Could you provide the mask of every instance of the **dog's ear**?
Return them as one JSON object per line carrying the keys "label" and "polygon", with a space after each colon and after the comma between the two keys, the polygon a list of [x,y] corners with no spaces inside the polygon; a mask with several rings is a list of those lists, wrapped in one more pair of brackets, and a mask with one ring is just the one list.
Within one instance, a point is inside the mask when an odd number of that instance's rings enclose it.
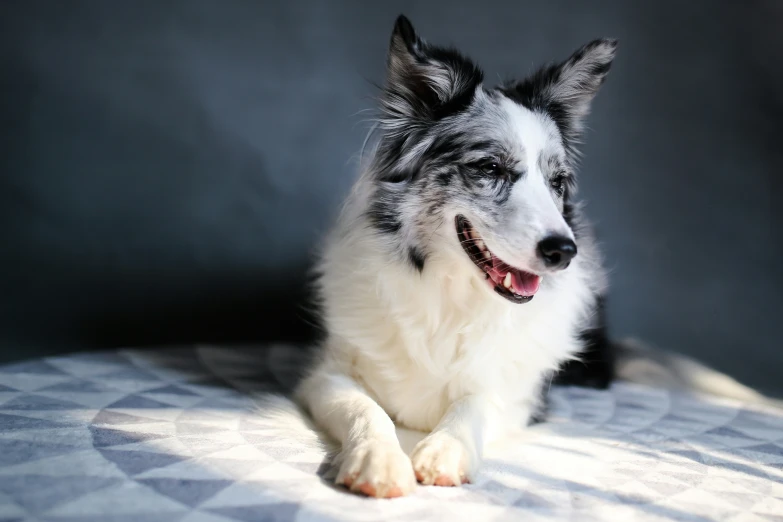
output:
{"label": "dog's ear", "polygon": [[483,78],[482,72],[469,60],[456,51],[430,45],[417,35],[410,21],[401,14],[395,24],[391,39],[387,64],[387,81],[382,103],[385,123],[393,128],[398,125],[426,124],[462,110],[468,106]]}
{"label": "dog's ear", "polygon": [[577,155],[576,147],[581,137],[584,119],[588,114],[592,100],[605,79],[615,55],[617,41],[612,39],[597,39],[578,49],[571,57],[559,64],[542,68],[531,77],[511,87],[506,92],[530,108],[546,111],[558,125],[568,151],[573,156]]}

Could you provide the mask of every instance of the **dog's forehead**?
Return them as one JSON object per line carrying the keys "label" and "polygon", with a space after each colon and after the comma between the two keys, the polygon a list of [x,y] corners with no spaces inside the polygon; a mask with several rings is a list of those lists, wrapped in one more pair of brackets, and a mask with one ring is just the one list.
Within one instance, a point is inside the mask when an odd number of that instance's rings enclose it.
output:
{"label": "dog's forehead", "polygon": [[503,134],[504,146],[508,151],[511,160],[530,170],[535,168],[540,157],[559,156],[562,151],[559,134],[555,123],[547,116],[539,112],[535,112],[503,96],[496,100],[506,122],[505,130]]}

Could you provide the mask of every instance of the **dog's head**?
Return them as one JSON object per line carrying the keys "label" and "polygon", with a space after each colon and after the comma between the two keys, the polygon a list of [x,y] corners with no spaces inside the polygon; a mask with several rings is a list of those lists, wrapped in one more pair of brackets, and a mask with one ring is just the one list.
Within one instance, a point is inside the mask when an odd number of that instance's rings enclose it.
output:
{"label": "dog's head", "polygon": [[525,80],[490,89],[484,86],[481,70],[458,52],[430,45],[418,36],[407,18],[400,15],[393,31],[388,59],[387,82],[381,99],[380,136],[372,170],[376,188],[368,217],[379,232],[390,235],[417,269],[424,270],[429,255],[447,254],[473,266],[476,275],[486,279],[489,288],[514,303],[528,302],[538,290],[541,278],[567,268],[578,249],[569,217],[575,185],[576,148],[589,105],[610,68],[617,42],[602,38],[587,44],[562,63],[544,68]]}

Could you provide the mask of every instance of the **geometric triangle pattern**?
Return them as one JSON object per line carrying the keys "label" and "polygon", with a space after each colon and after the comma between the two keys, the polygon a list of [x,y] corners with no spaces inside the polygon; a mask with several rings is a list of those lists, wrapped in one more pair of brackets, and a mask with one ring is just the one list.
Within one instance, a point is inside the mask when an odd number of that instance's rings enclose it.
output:
{"label": "geometric triangle pattern", "polygon": [[203,480],[183,479],[161,478],[154,478],[150,479],[141,479],[140,482],[153,488],[156,492],[178,501],[190,507],[195,507],[213,496],[233,483],[231,480]]}
{"label": "geometric triangle pattern", "polygon": [[130,444],[158,439],[167,438],[167,435],[163,434],[146,433],[123,430],[118,430],[97,426],[90,426],[89,429],[92,435],[94,448],[100,448]]}
{"label": "geometric triangle pattern", "polygon": [[130,477],[148,471],[152,469],[165,467],[188,459],[180,455],[168,455],[155,452],[139,451],[127,451],[100,449],[99,451],[103,457],[112,462],[121,470]]}
{"label": "geometric triangle pattern", "polygon": [[121,479],[117,478],[82,476],[60,476],[56,477],[40,474],[41,475],[6,476],[0,477],[0,490],[14,499],[14,501],[31,512],[37,512],[46,511],[57,505],[73,500],[87,493],[95,492],[118,483]]}
{"label": "geometric triangle pattern", "polygon": [[589,520],[714,520],[783,521],[783,410],[619,382],[607,390],[552,387],[548,421],[530,427],[520,438],[492,448],[474,482],[459,488],[420,487],[408,498],[381,502],[346,493],[329,482],[335,448],[309,428],[299,409],[279,394],[293,387],[296,364],[303,359],[295,348],[278,346],[222,347],[201,346],[72,354],[0,366],[0,521],[217,522],[354,520],[358,521]]}

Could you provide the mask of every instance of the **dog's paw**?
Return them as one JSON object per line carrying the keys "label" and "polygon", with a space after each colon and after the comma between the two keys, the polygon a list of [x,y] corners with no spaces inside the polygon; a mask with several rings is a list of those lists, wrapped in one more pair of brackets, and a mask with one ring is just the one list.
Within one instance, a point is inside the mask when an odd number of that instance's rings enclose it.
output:
{"label": "dog's paw", "polygon": [[397,443],[371,441],[344,449],[340,456],[340,465],[336,481],[337,485],[344,485],[352,491],[379,498],[389,498],[402,496],[414,491],[416,481],[412,469],[411,460],[403,451]]}
{"label": "dog's paw", "polygon": [[469,482],[474,469],[476,458],[469,452],[464,443],[457,438],[446,432],[434,432],[417,444],[412,453],[411,458],[415,475],[418,481],[426,485],[449,486],[457,486],[464,483]]}

